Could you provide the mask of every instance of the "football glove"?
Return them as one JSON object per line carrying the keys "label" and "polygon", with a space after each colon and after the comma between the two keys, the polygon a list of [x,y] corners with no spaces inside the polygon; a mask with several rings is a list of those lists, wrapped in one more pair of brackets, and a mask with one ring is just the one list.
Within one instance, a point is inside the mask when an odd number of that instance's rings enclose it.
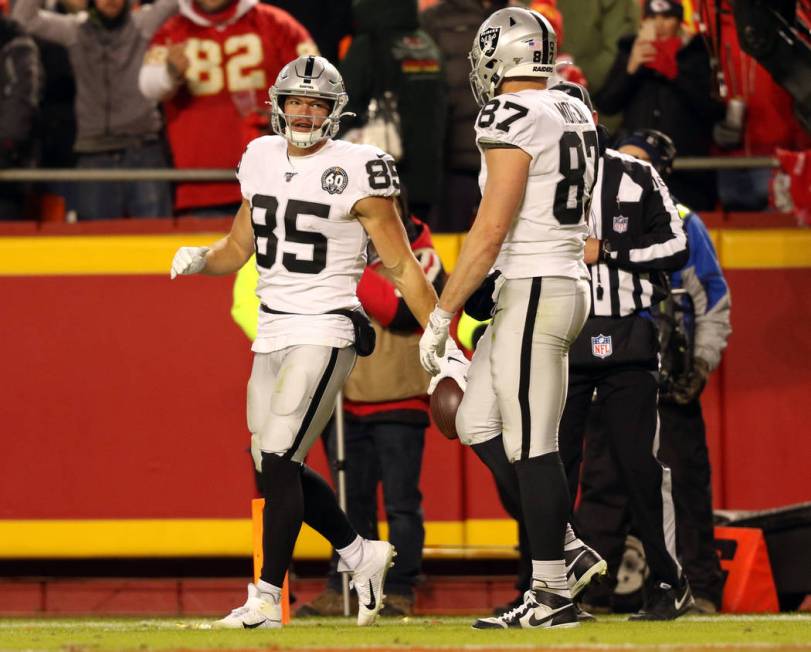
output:
{"label": "football glove", "polygon": [[205,257],[210,248],[206,247],[180,247],[176,253],[173,260],[170,273],[170,278],[173,279],[179,275],[186,275],[198,273],[204,269],[206,262]]}
{"label": "football glove", "polygon": [[431,314],[420,341],[420,360],[423,368],[431,374],[435,375],[440,372],[439,359],[445,355],[445,347],[453,314],[443,310],[437,306]]}
{"label": "football glove", "polygon": [[465,356],[452,339],[449,339],[446,344],[446,351],[444,356],[438,360],[440,371],[431,380],[428,387],[427,393],[431,396],[440,380],[446,377],[452,378],[464,392],[466,390],[467,380],[467,372],[471,363]]}
{"label": "football glove", "polygon": [[710,372],[709,365],[706,361],[700,358],[696,358],[693,364],[693,368],[685,380],[674,384],[670,394],[674,403],[681,405],[687,405],[699,397],[705,386]]}

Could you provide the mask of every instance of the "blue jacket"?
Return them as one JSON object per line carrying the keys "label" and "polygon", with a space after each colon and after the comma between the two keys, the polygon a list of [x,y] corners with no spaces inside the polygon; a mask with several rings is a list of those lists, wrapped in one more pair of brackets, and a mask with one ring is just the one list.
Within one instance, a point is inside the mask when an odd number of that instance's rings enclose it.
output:
{"label": "blue jacket", "polygon": [[721,269],[713,243],[705,226],[698,215],[685,206],[678,204],[679,213],[683,220],[689,248],[689,256],[686,266],[671,275],[672,289],[685,288],[690,301],[680,301],[685,310],[683,314],[686,330],[691,336],[693,344],[693,357],[705,360],[712,371],[717,367],[731,331],[730,315],[731,303],[729,289]]}

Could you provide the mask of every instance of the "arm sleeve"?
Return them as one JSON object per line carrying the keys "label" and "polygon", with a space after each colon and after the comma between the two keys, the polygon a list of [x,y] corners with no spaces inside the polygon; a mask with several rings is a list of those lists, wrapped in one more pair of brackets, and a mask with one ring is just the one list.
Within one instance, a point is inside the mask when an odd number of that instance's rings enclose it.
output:
{"label": "arm sleeve", "polygon": [[73,15],[62,15],[40,9],[40,0],[17,0],[10,16],[22,25],[29,34],[57,43],[66,47],[72,45],[76,40],[80,23],[80,17]]}
{"label": "arm sleeve", "polygon": [[168,96],[177,88],[177,84],[170,74],[166,63],[168,48],[163,45],[152,45],[147,51],[139,75],[138,84],[141,92],[148,100],[161,101]]}
{"label": "arm sleeve", "polygon": [[398,299],[394,285],[371,267],[367,267],[362,275],[357,288],[357,295],[364,309],[371,317],[385,328],[389,327],[397,311]]}
{"label": "arm sleeve", "polygon": [[724,277],[708,232],[697,215],[691,214],[686,222],[690,251],[688,263],[681,274],[683,287],[691,297],[695,315],[694,356],[706,360],[711,371],[717,367],[732,330],[730,317],[731,303],[729,289]]}
{"label": "arm sleeve", "polygon": [[242,155],[235,171],[235,175],[240,185],[242,196],[247,199],[250,195],[247,185],[248,183],[250,160],[250,153],[251,143],[249,143]]}
{"label": "arm sleeve", "polygon": [[7,54],[1,62],[5,79],[0,97],[0,139],[10,141],[10,145],[14,149],[29,138],[43,86],[43,73],[37,48],[33,40],[26,36],[17,38],[5,50]]}
{"label": "arm sleeve", "polygon": [[650,165],[644,164],[650,175],[643,194],[642,217],[646,226],[645,235],[634,239],[630,245],[613,247],[605,262],[610,265],[630,271],[675,271],[684,266],[688,258],[687,242],[682,220],[666,186],[654,169]]}
{"label": "arm sleeve", "polygon": [[544,115],[539,116],[521,103],[520,99],[510,95],[502,95],[488,102],[479,112],[475,125],[476,142],[484,149],[495,147],[513,147],[521,149],[535,159],[538,147],[534,139],[536,124],[544,120]]}
{"label": "arm sleeve", "polygon": [[158,0],[153,5],[142,5],[140,10],[133,15],[133,19],[143,36],[147,39],[151,39],[165,21],[178,11],[178,0]]}
{"label": "arm sleeve", "polygon": [[379,148],[372,146],[360,146],[358,158],[353,160],[352,168],[349,172],[350,181],[356,202],[366,197],[391,197],[399,195],[400,181],[393,157]]}

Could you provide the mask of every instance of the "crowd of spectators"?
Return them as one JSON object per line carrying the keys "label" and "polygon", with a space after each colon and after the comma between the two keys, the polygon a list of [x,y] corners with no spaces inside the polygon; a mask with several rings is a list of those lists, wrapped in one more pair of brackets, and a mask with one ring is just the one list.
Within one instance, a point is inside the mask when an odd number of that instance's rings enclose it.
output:
{"label": "crowd of spectators", "polygon": [[[466,0],[269,0],[156,0],[148,6],[133,0],[44,0],[0,0],[0,59],[0,168],[233,168],[248,141],[269,131],[265,93],[284,63],[303,53],[320,52],[339,63],[357,119],[347,120],[341,135],[370,142],[391,128],[397,133],[398,164],[415,212],[436,231],[462,232],[470,225],[478,203],[479,156],[472,136],[477,107],[469,91],[467,55],[477,28],[488,14],[508,4],[522,4],[544,13],[559,35],[558,77],[589,86],[603,122],[617,139],[639,128],[656,128],[672,137],[680,156],[730,155],[774,155],[776,148],[803,150],[811,147],[811,139],[792,114],[792,99],[755,60],[741,52],[728,0],[721,0],[719,15],[699,13],[695,1],[688,16],[680,0]],[[87,182],[24,185],[0,182],[0,219],[41,218],[44,198],[56,196],[81,220],[130,217],[231,215],[240,200],[237,183]],[[768,206],[772,169],[677,172],[670,181],[676,194],[694,209],[760,210]],[[719,91],[720,71],[729,83],[724,99]],[[713,21],[714,39],[698,24]]]}

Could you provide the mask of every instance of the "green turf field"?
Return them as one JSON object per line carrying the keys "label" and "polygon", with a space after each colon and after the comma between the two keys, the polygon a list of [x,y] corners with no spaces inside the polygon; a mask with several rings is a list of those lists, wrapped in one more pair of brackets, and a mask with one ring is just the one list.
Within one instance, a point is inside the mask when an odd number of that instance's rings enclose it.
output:
{"label": "green turf field", "polygon": [[120,650],[193,650],[214,648],[227,650],[304,648],[311,649],[461,649],[485,650],[547,648],[574,650],[626,650],[638,647],[672,650],[710,648],[766,650],[811,650],[811,614],[806,615],[687,617],[671,623],[629,623],[617,617],[608,617],[572,630],[544,631],[475,631],[470,628],[471,618],[438,618],[382,619],[378,626],[362,629],[342,618],[298,620],[283,630],[217,631],[202,629],[208,621],[197,619],[0,619],[0,650],[64,650],[68,652]]}

